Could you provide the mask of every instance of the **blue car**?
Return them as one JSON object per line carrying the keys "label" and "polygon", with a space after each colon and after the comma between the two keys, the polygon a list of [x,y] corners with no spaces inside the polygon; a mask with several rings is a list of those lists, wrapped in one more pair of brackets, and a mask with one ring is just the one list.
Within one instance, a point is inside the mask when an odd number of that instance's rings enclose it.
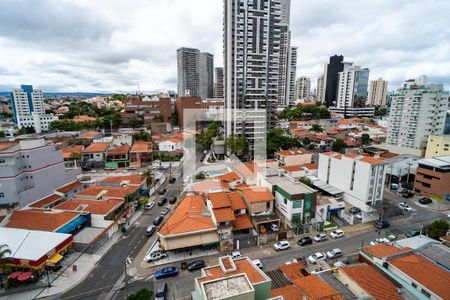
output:
{"label": "blue car", "polygon": [[174,277],[178,275],[179,271],[180,270],[176,267],[168,267],[164,268],[155,272],[155,277],[156,279],[160,279],[170,277]]}

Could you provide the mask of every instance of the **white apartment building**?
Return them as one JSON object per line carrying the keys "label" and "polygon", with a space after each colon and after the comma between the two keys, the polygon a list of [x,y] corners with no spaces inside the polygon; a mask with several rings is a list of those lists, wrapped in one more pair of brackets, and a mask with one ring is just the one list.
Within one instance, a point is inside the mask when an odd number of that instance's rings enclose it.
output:
{"label": "white apartment building", "polygon": [[[225,0],[224,5],[224,68],[225,90],[225,136],[244,135],[252,146],[256,140],[264,140],[267,130],[275,127],[274,111],[278,103],[279,93],[281,33],[283,29],[281,7],[281,0]],[[284,12],[288,12],[285,6]],[[249,110],[245,114],[243,110]]]}
{"label": "white apartment building", "polygon": [[369,86],[367,105],[375,106],[379,106],[383,107],[386,106],[387,97],[388,89],[388,83],[387,81],[382,79],[383,78],[378,78],[380,79],[370,81]]}
{"label": "white apartment building", "polygon": [[354,107],[357,97],[367,97],[367,88],[369,72],[367,68],[363,69],[359,66],[353,66],[354,63],[344,62],[344,70],[338,73],[337,99],[336,106],[338,108]]}
{"label": "white apartment building", "polygon": [[353,205],[364,211],[369,211],[373,209],[368,206],[374,206],[377,201],[382,201],[383,197],[386,168],[386,163],[381,160],[371,157],[354,154],[348,154],[344,155],[333,152],[319,154],[319,162],[318,179],[325,183],[343,191],[343,199]]}
{"label": "white apartment building", "polygon": [[42,91],[33,89],[32,85],[21,85],[21,89],[14,89],[11,94],[11,99],[13,110],[13,115],[14,121],[19,128],[26,127],[33,127],[38,134],[43,131],[47,131],[50,123],[58,118],[51,114],[45,114],[44,98]]}
{"label": "white apartment building", "polygon": [[324,96],[324,76],[323,74],[319,76],[317,80],[316,96],[316,100],[321,102]]}
{"label": "white apartment building", "polygon": [[309,100],[311,89],[311,79],[306,76],[302,76],[297,79],[296,86],[296,101],[300,100],[306,101],[304,100]]}
{"label": "white apartment building", "polygon": [[443,84],[430,84],[420,85],[418,80],[409,80],[404,83],[403,87],[399,89],[392,95],[387,136],[386,143],[393,145],[420,150],[425,149],[429,135],[439,135],[443,133],[448,105],[449,92],[443,90]]}

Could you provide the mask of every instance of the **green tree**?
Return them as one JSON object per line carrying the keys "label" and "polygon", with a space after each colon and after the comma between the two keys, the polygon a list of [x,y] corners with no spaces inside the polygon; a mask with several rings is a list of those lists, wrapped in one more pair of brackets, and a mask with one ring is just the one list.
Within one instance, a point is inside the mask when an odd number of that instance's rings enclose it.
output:
{"label": "green tree", "polygon": [[314,132],[315,134],[323,132],[324,130],[321,125],[320,125],[317,123],[313,124],[312,125],[310,131]]}
{"label": "green tree", "polygon": [[428,237],[438,240],[439,240],[439,238],[446,235],[448,230],[450,229],[450,225],[446,220],[440,219],[441,220],[436,220],[427,226],[427,231]]}
{"label": "green tree", "polygon": [[5,133],[2,131],[0,131],[0,138],[1,138],[5,137]]}
{"label": "green tree", "polygon": [[304,177],[300,177],[299,180],[302,183],[310,187],[313,187],[312,181],[307,177],[303,176]]}
{"label": "green tree", "polygon": [[122,101],[126,100],[126,95],[122,94],[113,94],[111,97],[112,99]]}
{"label": "green tree", "polygon": [[142,125],[142,121],[135,118],[130,118],[128,121],[127,125],[132,128],[134,128],[141,127]]}
{"label": "green tree", "polygon": [[138,291],[128,296],[127,300],[150,300],[152,296],[153,292],[146,288],[143,288]]}
{"label": "green tree", "polygon": [[275,128],[271,130],[270,130],[268,134],[267,133],[266,148],[268,158],[273,158],[275,152],[281,149],[284,150],[301,146],[300,142],[296,139],[285,135],[284,134],[283,130],[279,128]]}
{"label": "green tree", "polygon": [[367,134],[362,134],[361,139],[361,143],[364,145],[368,145],[370,142],[370,136]]}
{"label": "green tree", "polygon": [[335,139],[337,140],[332,143],[332,150],[335,151],[339,152],[344,150],[346,147],[346,146],[345,142],[341,139]]}
{"label": "green tree", "polygon": [[389,113],[388,112],[387,108],[383,108],[379,106],[375,106],[375,108],[374,115],[377,116],[385,116]]}
{"label": "green tree", "polygon": [[244,158],[247,153],[248,155],[248,144],[246,138],[242,136],[237,137],[231,136],[225,139],[225,145],[226,153],[227,151],[230,155],[233,154],[240,158],[240,159]]}
{"label": "green tree", "polygon": [[147,142],[151,141],[151,137],[150,133],[146,132],[146,131],[141,129],[139,133],[135,135],[135,139],[138,141],[147,141]]}
{"label": "green tree", "polygon": [[71,158],[78,161],[79,160],[81,159],[81,153],[76,152],[72,152],[70,155],[70,159]]}
{"label": "green tree", "polygon": [[197,141],[203,148],[204,149],[210,149],[211,146],[213,142],[213,139],[219,135],[219,130],[223,124],[219,121],[212,121],[208,126],[204,133],[205,134],[200,135],[197,137]]}
{"label": "green tree", "polygon": [[153,182],[154,178],[152,173],[151,170],[145,170],[147,171],[143,172],[142,176],[146,179],[147,186],[150,187]]}
{"label": "green tree", "polygon": [[[8,246],[9,245],[3,244],[1,245],[0,246],[0,270],[2,270],[4,272],[10,268],[4,263],[4,258],[6,258],[13,253],[11,251]],[[0,287],[2,288],[4,287],[3,282],[1,279],[1,275],[0,278]]]}
{"label": "green tree", "polygon": [[34,127],[23,127],[19,129],[18,132],[19,135],[27,134],[31,134],[35,133],[35,131]]}
{"label": "green tree", "polygon": [[201,172],[195,175],[195,179],[201,180],[205,179],[205,173],[203,172]]}

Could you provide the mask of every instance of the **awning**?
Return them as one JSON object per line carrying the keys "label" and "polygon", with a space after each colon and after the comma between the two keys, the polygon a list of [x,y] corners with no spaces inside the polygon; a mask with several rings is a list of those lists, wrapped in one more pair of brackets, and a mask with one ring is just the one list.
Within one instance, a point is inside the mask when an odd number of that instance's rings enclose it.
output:
{"label": "awning", "polygon": [[29,279],[33,274],[32,272],[26,272],[22,273],[19,277],[16,278],[20,281],[25,281]]}
{"label": "awning", "polygon": [[50,265],[54,265],[58,263],[62,258],[63,260],[63,256],[57,253],[53,255],[53,256],[46,260],[47,264]]}
{"label": "awning", "polygon": [[81,216],[79,216],[58,230],[57,229],[57,233],[66,233],[70,234],[85,223],[87,222],[87,219]]}
{"label": "awning", "polygon": [[321,180],[315,180],[317,181],[313,181],[313,185],[319,189],[324,191],[332,195],[338,195],[343,193],[344,191],[329,184]]}
{"label": "awning", "polygon": [[8,275],[8,279],[14,279],[20,276],[23,272],[19,271],[15,271],[17,272],[14,272]]}

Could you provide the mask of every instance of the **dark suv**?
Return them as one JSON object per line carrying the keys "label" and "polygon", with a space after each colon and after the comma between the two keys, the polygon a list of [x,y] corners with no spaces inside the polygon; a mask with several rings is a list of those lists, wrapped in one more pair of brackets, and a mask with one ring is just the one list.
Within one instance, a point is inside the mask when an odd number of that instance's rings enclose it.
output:
{"label": "dark suv", "polygon": [[313,242],[313,240],[309,237],[305,237],[301,238],[298,242],[298,243],[300,246],[304,246],[310,244],[314,243]]}
{"label": "dark suv", "polygon": [[159,195],[164,195],[166,193],[167,189],[164,189],[159,191]]}
{"label": "dark suv", "polygon": [[187,268],[189,272],[190,271],[193,271],[201,269],[205,267],[206,265],[204,261],[202,260],[199,260],[195,261],[189,264]]}
{"label": "dark suv", "polygon": [[156,217],[153,221],[153,225],[157,226],[161,224],[163,220],[163,217],[161,216]]}
{"label": "dark suv", "polygon": [[177,198],[175,195],[173,198],[172,196],[169,200],[169,204],[173,204],[176,203],[177,199]]}
{"label": "dark suv", "polygon": [[427,205],[425,204],[430,204],[432,203],[432,199],[424,197],[419,199],[419,203],[422,204]]}
{"label": "dark suv", "polygon": [[158,206],[162,206],[167,202],[167,198],[162,198],[158,200]]}
{"label": "dark suv", "polygon": [[155,300],[162,300],[166,299],[167,291],[167,284],[165,283],[161,283],[157,285],[156,289]]}
{"label": "dark suv", "polygon": [[390,223],[385,220],[384,219],[381,223],[381,221],[377,221],[374,226],[376,227],[374,228],[381,229],[382,229],[390,227]]}

